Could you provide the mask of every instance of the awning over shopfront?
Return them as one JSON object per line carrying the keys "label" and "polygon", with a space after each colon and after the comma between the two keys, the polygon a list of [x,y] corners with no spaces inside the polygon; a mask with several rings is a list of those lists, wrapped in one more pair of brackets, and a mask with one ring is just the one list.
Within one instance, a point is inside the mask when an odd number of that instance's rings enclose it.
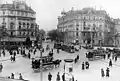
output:
{"label": "awning over shopfront", "polygon": [[3,38],[5,39],[1,39],[1,41],[8,42],[23,42],[27,39],[25,38]]}
{"label": "awning over shopfront", "polygon": [[[6,37],[7,38],[2,38],[1,41],[4,42],[25,42],[26,40],[26,38],[16,38],[18,37],[14,38],[10,38]],[[30,37],[30,38],[31,41],[35,41],[37,39],[34,37]]]}

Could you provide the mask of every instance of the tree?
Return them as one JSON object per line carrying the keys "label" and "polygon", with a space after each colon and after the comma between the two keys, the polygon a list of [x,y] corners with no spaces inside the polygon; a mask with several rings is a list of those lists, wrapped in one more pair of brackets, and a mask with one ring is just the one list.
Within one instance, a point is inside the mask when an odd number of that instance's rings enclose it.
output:
{"label": "tree", "polygon": [[44,29],[40,29],[37,33],[36,35],[36,39],[37,41],[41,40],[42,37],[42,41],[45,37],[45,35],[46,33]]}
{"label": "tree", "polygon": [[48,32],[48,36],[50,37],[52,41],[60,41],[58,42],[63,41],[64,41],[65,33],[66,32],[61,32],[56,29],[52,30]]}
{"label": "tree", "polygon": [[32,40],[31,42],[30,37],[27,37],[25,43],[27,47],[28,45],[28,47],[32,45]]}

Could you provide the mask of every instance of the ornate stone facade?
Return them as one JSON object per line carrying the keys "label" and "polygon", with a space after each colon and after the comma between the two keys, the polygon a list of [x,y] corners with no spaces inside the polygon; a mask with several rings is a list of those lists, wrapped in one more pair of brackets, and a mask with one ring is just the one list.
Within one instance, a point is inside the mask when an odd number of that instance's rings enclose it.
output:
{"label": "ornate stone facade", "polygon": [[36,22],[36,16],[35,18],[36,13],[33,9],[26,4],[26,2],[17,0],[14,0],[12,4],[0,4],[0,27],[4,26],[6,28],[7,32],[9,35],[9,36],[13,37],[17,37],[24,38],[27,36],[28,36],[33,40],[35,40],[35,35],[36,25],[37,27]]}
{"label": "ornate stone facade", "polygon": [[113,44],[114,41],[113,40],[112,35],[114,35],[114,23],[109,16],[105,10],[97,10],[93,8],[84,8],[81,10],[77,10],[71,9],[70,11],[66,12],[64,10],[61,12],[62,16],[59,16],[58,19],[58,23],[57,27],[59,31],[66,32],[66,36],[64,40],[64,41],[68,43],[77,41],[78,42],[82,44],[86,44],[85,43],[89,44],[93,43],[91,44],[96,44],[98,45],[101,40],[103,44]]}

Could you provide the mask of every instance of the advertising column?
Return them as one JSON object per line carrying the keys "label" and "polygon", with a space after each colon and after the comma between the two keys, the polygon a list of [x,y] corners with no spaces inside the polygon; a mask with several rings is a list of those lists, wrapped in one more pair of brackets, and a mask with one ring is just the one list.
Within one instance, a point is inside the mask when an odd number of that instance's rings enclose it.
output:
{"label": "advertising column", "polygon": [[73,71],[73,59],[66,59],[64,60],[65,62],[64,70],[65,74],[65,81],[72,81]]}

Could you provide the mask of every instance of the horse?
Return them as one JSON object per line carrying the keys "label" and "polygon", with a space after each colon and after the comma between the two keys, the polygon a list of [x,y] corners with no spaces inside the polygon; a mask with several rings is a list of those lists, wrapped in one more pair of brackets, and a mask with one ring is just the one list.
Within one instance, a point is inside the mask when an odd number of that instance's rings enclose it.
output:
{"label": "horse", "polygon": [[58,59],[54,61],[53,62],[55,66],[56,69],[57,65],[59,67],[61,62],[62,61]]}

